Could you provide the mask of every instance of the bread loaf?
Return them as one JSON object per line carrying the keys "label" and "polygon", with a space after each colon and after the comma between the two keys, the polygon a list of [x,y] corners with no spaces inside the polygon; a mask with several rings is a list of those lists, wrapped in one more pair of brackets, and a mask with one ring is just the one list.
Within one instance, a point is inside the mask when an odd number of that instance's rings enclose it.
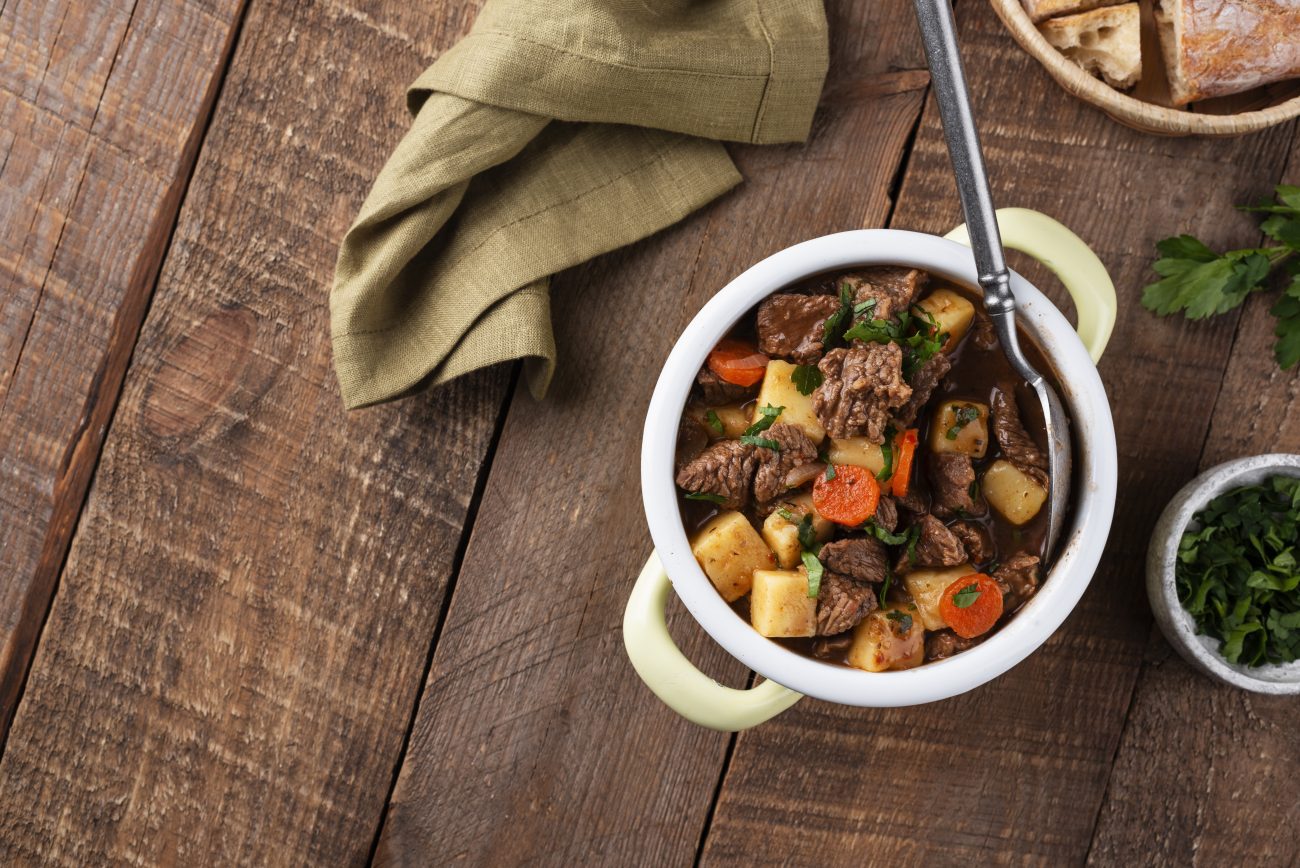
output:
{"label": "bread loaf", "polygon": [[1121,4],[1126,0],[1022,0],[1023,5],[1030,18],[1036,23],[1057,16],[1074,14],[1102,7]]}
{"label": "bread loaf", "polygon": [[1180,107],[1197,100],[1241,92],[1255,87],[1300,75],[1300,0],[1157,0],[1156,20],[1173,102]]}
{"label": "bread loaf", "polygon": [[1141,73],[1140,20],[1138,3],[1132,2],[1119,6],[1111,6],[1049,20],[1038,26],[1048,42],[1087,72],[1100,76],[1112,87],[1123,89],[1136,85]]}

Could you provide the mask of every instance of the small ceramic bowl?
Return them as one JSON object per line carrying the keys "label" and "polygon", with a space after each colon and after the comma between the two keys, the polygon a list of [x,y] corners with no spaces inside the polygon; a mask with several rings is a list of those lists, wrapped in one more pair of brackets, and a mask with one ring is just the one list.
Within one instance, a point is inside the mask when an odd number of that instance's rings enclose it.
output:
{"label": "small ceramic bowl", "polygon": [[1219,640],[1196,633],[1195,621],[1178,600],[1174,572],[1180,540],[1196,515],[1214,498],[1231,490],[1259,483],[1278,475],[1300,477],[1300,455],[1269,454],[1230,461],[1215,467],[1196,477],[1175,495],[1157,522],[1147,555],[1147,590],[1154,616],[1167,640],[1193,667],[1221,682],[1250,691],[1277,695],[1300,694],[1300,662],[1252,667],[1227,662],[1217,651]]}

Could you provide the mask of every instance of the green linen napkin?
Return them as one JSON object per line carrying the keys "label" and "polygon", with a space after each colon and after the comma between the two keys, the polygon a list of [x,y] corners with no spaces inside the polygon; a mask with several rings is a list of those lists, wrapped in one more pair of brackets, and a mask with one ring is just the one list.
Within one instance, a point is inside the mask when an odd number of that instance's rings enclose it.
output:
{"label": "green linen napkin", "polygon": [[381,172],[342,245],[330,300],[334,359],[344,401],[349,408],[382,402],[494,363],[523,357],[529,389],[540,398],[554,370],[555,350],[549,314],[549,275],[654,233],[721,194],[741,180],[720,140],[762,143],[801,141],[807,136],[827,66],[826,22],[818,0],[488,0],[469,35],[438,59],[411,87],[407,100],[415,122]]}

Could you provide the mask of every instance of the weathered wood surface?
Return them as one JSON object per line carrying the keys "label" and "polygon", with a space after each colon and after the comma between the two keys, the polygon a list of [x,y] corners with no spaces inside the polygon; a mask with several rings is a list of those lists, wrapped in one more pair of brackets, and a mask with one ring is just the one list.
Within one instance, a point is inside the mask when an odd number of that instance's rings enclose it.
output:
{"label": "weathered wood surface", "polygon": [[[868,854],[873,864],[959,863],[1078,863],[1088,851],[1150,626],[1143,590],[1143,554],[1154,517],[1170,495],[1194,472],[1210,420],[1215,390],[1227,362],[1233,334],[1232,318],[1192,328],[1180,320],[1156,320],[1137,304],[1157,239],[1186,229],[1216,244],[1239,240],[1252,221],[1229,208],[1268,190],[1277,176],[1260,176],[1260,167],[1283,165],[1291,130],[1228,141],[1159,139],[1139,135],[1060,95],[1055,85],[1006,37],[987,3],[958,6],[963,47],[998,203],[1036,208],[1065,220],[1096,249],[1115,277],[1122,307],[1119,322],[1101,370],[1116,415],[1122,492],[1107,555],[1082,604],[1046,646],[1006,675],[975,692],[927,707],[875,711],[855,710],[810,700],[760,728],[741,734],[708,832],[702,864],[859,864]],[[941,233],[961,220],[937,118],[931,104],[917,138],[893,226]],[[1024,270],[1063,306],[1067,301],[1039,267]],[[1214,175],[1216,183],[1188,188],[1185,179]],[[1007,87],[1014,81],[1016,111],[1009,110]],[[1223,817],[1202,827],[1212,837]],[[781,847],[756,849],[759,841],[780,842]],[[1134,796],[1153,784],[1135,782]]]}
{"label": "weathered wood surface", "polygon": [[0,516],[0,662],[0,745],[10,721],[145,310],[217,90],[243,4],[242,0],[108,2],[42,1],[0,3]]}
{"label": "weathered wood surface", "polygon": [[344,413],[330,362],[325,297],[338,242],[379,167],[405,128],[402,90],[437,50],[456,40],[473,16],[473,3],[426,6],[372,2],[306,4],[269,0],[251,4],[67,562],[0,767],[0,862],[68,864],[354,864],[366,861],[391,784],[476,480],[505,396],[508,371],[470,377],[448,389],[366,413]]}
{"label": "weathered wood surface", "polygon": [[[628,589],[651,548],[638,493],[640,431],[644,407],[676,334],[709,296],[754,260],[810,236],[884,221],[890,206],[890,186],[919,112],[928,75],[911,71],[922,63],[904,0],[870,4],[832,3],[833,76],[809,146],[735,150],[746,183],[699,216],[649,241],[597,261],[556,281],[554,316],[561,355],[556,382],[544,404],[516,393],[487,482],[483,503],[457,583],[376,857],[381,865],[420,865],[432,859],[480,864],[688,865],[695,856],[729,738],[686,723],[662,706],[637,679],[623,653],[620,626]],[[724,682],[744,684],[744,672],[680,613],[671,622],[689,657]]]}
{"label": "weathered wood surface", "polygon": [[[1111,776],[1089,860],[1097,864],[1123,864],[1140,852],[1151,862],[1184,865],[1286,865],[1300,856],[1300,732],[1297,728],[1300,710],[1294,697],[1264,697],[1213,684],[1190,668],[1153,629]],[[1248,301],[1237,327],[1232,355],[1215,402],[1213,419],[1200,461],[1202,470],[1228,460],[1270,452],[1300,452],[1300,372],[1279,370],[1272,356],[1274,318],[1267,313],[1273,297],[1257,296]],[[1257,232],[1240,231],[1231,237],[1233,247],[1259,243]],[[1292,148],[1288,177],[1274,179],[1297,183],[1300,150]]]}

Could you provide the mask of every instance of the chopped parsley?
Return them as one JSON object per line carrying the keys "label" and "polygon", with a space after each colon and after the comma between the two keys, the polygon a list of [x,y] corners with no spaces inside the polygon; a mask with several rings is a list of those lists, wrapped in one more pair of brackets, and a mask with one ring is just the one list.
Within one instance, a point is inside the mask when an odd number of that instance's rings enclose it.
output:
{"label": "chopped parsley", "polygon": [[961,431],[968,425],[978,420],[981,415],[978,407],[971,405],[963,405],[956,408],[954,412],[954,424],[944,433],[947,440],[955,440]]}
{"label": "chopped parsley", "polygon": [[745,444],[768,449],[779,452],[781,449],[781,444],[775,440],[755,435],[745,434],[738,439]]}
{"label": "chopped parsley", "polygon": [[724,433],[724,428],[723,424],[715,410],[709,409],[706,414],[706,421],[709,427],[720,435]]}
{"label": "chopped parsley", "polygon": [[824,569],[816,555],[809,551],[804,551],[800,555],[808,577],[808,597],[815,598],[819,595],[820,587]]}
{"label": "chopped parsley", "polygon": [[895,622],[898,626],[898,632],[905,634],[910,631],[913,625],[913,619],[911,615],[897,610],[891,610],[885,615],[888,619]]}
{"label": "chopped parsley", "polygon": [[869,298],[860,303],[855,304],[853,308],[853,314],[855,318],[860,318],[874,311],[878,303],[878,299],[874,298]]}
{"label": "chopped parsley", "polygon": [[882,584],[881,589],[878,595],[878,600],[882,606],[886,604],[887,596],[893,577],[893,570],[886,559],[885,566],[885,578]]}
{"label": "chopped parsley", "polygon": [[960,589],[955,593],[952,599],[953,603],[956,608],[963,609],[967,608],[974,604],[981,594],[977,584],[971,583]]}
{"label": "chopped parsley", "polygon": [[810,395],[822,384],[824,377],[816,365],[797,365],[791,376],[792,383],[802,395]]}
{"label": "chopped parsley", "polygon": [[827,317],[824,324],[823,333],[823,344],[825,348],[829,348],[843,339],[843,330],[845,326],[846,320],[851,320],[853,312],[853,294],[852,287],[846,282],[841,282],[839,289],[840,305],[838,309]]}
{"label": "chopped parsley", "polygon": [[836,478],[836,471],[834,465],[828,462],[825,474],[825,479],[828,481],[832,480]]}
{"label": "chopped parsley", "polygon": [[749,436],[758,434],[770,428],[785,408],[783,406],[777,407],[770,405],[765,405],[758,408],[759,418],[748,427],[742,434]]}
{"label": "chopped parsley", "polygon": [[894,443],[897,433],[893,425],[889,424],[885,428],[883,441],[881,447],[884,463],[880,472],[876,475],[876,479],[882,482],[891,478],[894,471]]}
{"label": "chopped parsley", "polygon": [[918,528],[914,526],[903,533],[893,533],[876,523],[874,519],[870,519],[863,528],[886,545],[902,545],[908,543],[912,537],[917,536]]}
{"label": "chopped parsley", "polygon": [[684,494],[687,500],[700,501],[705,501],[717,504],[725,503],[726,499],[724,496],[707,492],[692,492]]}

